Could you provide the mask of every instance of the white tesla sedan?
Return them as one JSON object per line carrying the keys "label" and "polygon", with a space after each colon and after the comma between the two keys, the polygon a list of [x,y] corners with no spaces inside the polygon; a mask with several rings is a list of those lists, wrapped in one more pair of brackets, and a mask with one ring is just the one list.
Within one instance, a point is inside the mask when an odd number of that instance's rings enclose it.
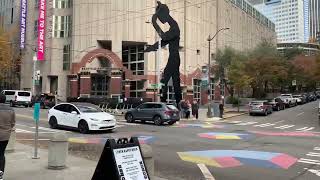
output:
{"label": "white tesla sedan", "polygon": [[50,127],[54,129],[60,126],[65,127],[76,128],[82,133],[89,133],[89,131],[104,130],[109,130],[111,131],[115,129],[116,125],[116,121],[114,116],[108,113],[104,112],[96,106],[88,103],[62,103],[55,106],[48,111],[48,119]]}

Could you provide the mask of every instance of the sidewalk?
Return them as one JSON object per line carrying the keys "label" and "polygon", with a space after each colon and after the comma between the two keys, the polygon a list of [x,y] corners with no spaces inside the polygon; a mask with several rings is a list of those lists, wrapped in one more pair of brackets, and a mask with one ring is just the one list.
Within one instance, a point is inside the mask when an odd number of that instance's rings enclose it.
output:
{"label": "sidewalk", "polygon": [[[63,170],[51,170],[47,169],[48,163],[48,153],[46,149],[40,149],[39,155],[40,159],[35,160],[31,158],[33,149],[31,146],[24,145],[16,142],[15,152],[11,153],[6,153],[6,161],[5,180],[91,180],[93,173],[94,173],[97,162],[88,160],[81,158],[69,155],[67,161],[67,168]],[[166,180],[164,179],[155,177],[150,180]]]}

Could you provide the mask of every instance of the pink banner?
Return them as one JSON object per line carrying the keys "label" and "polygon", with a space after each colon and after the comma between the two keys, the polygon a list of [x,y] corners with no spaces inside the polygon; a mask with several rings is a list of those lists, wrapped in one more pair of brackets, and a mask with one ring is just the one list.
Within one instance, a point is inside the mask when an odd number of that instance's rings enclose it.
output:
{"label": "pink banner", "polygon": [[39,8],[38,25],[38,44],[37,55],[37,59],[41,61],[45,59],[45,33],[46,11],[46,0],[39,0]]}

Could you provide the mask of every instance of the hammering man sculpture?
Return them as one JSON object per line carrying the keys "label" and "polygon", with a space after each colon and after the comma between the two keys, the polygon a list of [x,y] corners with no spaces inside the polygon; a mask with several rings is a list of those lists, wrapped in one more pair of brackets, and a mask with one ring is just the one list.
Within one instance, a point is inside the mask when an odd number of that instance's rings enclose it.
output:
{"label": "hammering man sculpture", "polygon": [[[182,98],[180,82],[180,58],[179,51],[180,31],[179,27],[176,21],[172,17],[169,10],[168,6],[158,1],[158,5],[156,9],[156,13],[152,17],[152,22],[153,26],[161,38],[161,46],[165,46],[169,44],[169,58],[162,77],[161,82],[163,84],[162,89],[161,102],[166,102],[168,96],[167,91],[168,87],[167,86],[169,80],[172,77],[176,103],[178,105]],[[157,23],[158,18],[162,24],[168,23],[170,26],[170,30],[164,33]],[[149,52],[158,50],[159,42],[158,42],[146,48],[145,52]]]}

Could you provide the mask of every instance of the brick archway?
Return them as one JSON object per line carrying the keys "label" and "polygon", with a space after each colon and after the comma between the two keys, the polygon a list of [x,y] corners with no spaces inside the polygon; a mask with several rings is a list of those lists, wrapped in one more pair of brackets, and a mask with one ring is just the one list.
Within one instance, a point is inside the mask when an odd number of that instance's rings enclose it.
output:
{"label": "brick archway", "polygon": [[115,53],[109,50],[98,48],[100,49],[95,49],[89,52],[85,55],[82,58],[80,62],[72,64],[72,74],[78,74],[83,66],[84,68],[87,63],[91,63],[95,58],[101,57],[105,57],[110,61],[114,68],[123,68],[122,61]]}

